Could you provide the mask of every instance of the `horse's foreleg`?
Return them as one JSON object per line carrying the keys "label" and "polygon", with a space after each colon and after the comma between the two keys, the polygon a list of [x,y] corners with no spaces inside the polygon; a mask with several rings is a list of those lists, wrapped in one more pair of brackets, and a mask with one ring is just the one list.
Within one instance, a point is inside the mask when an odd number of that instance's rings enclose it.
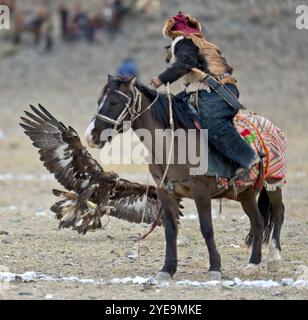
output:
{"label": "horse's foreleg", "polygon": [[259,211],[256,199],[255,191],[253,189],[249,189],[238,197],[238,199],[241,203],[242,207],[244,211],[250,219],[252,238],[252,251],[248,266],[245,267],[244,270],[245,275],[249,276],[254,275],[260,272],[261,268],[262,251],[263,233],[263,222],[262,217]]}
{"label": "horse's foreleg", "polygon": [[208,249],[210,262],[209,273],[208,275],[210,280],[221,280],[221,261],[219,253],[218,253],[214,239],[214,233],[212,221],[211,204],[211,196],[208,188],[203,184],[195,185],[194,199],[197,207],[199,217],[200,225],[201,232],[205,240]]}
{"label": "horse's foreleg", "polygon": [[268,196],[270,200],[271,207],[273,218],[274,227],[272,239],[269,246],[269,253],[267,267],[270,272],[278,271],[281,263],[281,258],[280,254],[281,250],[280,239],[281,228],[284,220],[284,214],[285,208],[282,199],[282,192],[280,188],[277,188],[276,191],[268,192]]}
{"label": "horse's foreleg", "polygon": [[157,277],[158,280],[167,280],[171,278],[175,274],[177,266],[177,244],[178,224],[179,206],[179,202],[167,193],[163,191],[158,193],[162,204],[164,221],[165,228],[166,250],[164,266],[158,274]]}

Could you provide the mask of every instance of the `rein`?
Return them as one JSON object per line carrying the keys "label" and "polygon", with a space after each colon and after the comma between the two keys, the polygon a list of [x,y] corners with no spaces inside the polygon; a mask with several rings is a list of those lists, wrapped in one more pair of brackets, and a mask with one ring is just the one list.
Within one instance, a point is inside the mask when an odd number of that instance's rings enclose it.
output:
{"label": "rein", "polygon": [[[167,84],[167,91],[169,103],[169,125],[172,131],[171,146],[169,150],[168,160],[167,161],[167,165],[165,169],[159,185],[159,188],[163,188],[164,182],[168,172],[171,160],[173,146],[174,144],[174,125],[172,99],[171,100],[170,86],[168,82]],[[143,236],[138,239],[138,241],[144,240],[147,236],[151,234],[157,226],[159,221],[162,217],[163,214],[162,207],[161,207],[158,214],[156,219],[149,229]],[[168,180],[167,188],[168,190],[168,186],[169,182]],[[145,209],[144,211],[143,215],[145,213]],[[146,206],[145,204],[145,208],[146,210]],[[146,108],[145,111],[147,110]]]}
{"label": "rein", "polygon": [[[171,146],[170,146],[168,158],[166,167],[163,175],[160,182],[160,186],[158,187],[162,188],[163,185],[168,172],[171,160],[172,152],[174,144],[174,126],[173,111],[171,95],[170,90],[170,85],[168,81],[167,86],[167,90],[169,105],[169,124],[171,131],[172,136],[171,137]],[[173,189],[172,187],[170,188],[170,183],[168,180],[167,187],[168,185],[170,189]]]}

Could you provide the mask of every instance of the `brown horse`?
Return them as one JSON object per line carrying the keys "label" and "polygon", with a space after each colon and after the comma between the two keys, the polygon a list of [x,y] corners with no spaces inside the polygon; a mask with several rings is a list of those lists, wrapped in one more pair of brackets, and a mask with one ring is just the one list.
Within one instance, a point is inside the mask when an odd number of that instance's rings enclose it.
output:
{"label": "brown horse", "polygon": [[[149,164],[149,169],[158,187],[158,193],[162,205],[165,230],[166,248],[165,263],[156,277],[161,280],[169,279],[175,274],[177,266],[177,247],[178,221],[180,213],[180,202],[182,198],[189,198],[194,200],[198,211],[201,231],[208,249],[210,265],[209,272],[209,280],[221,279],[221,260],[215,244],[211,211],[211,198],[231,198],[234,193],[232,184],[225,192],[220,190],[216,177],[204,175],[191,175],[189,169],[193,166],[189,164],[179,164],[175,156],[174,161],[168,166],[167,160],[160,164]],[[88,144],[92,147],[103,148],[108,139],[101,139],[102,132],[107,129],[116,129],[117,133],[124,132],[123,121],[131,121],[132,127],[148,150],[150,155],[155,159],[155,147],[162,141],[155,141],[156,137],[155,133],[156,129],[166,129],[169,125],[168,99],[164,96],[132,79],[113,78],[109,75],[108,82],[101,94],[98,101],[99,107],[86,132]],[[256,192],[252,185],[240,188],[237,192],[236,201],[240,202],[244,211],[250,219],[250,232],[246,239],[246,244],[252,244],[252,251],[249,263],[243,270],[245,276],[254,275],[260,271],[263,233],[267,241],[273,228],[268,261],[268,271],[277,271],[280,264],[280,234],[284,216],[284,208],[281,189],[276,182],[269,179],[265,183],[269,185],[275,182],[276,188],[268,189],[263,188],[257,201]],[[175,128],[194,128],[193,122],[186,111],[173,107],[173,117]],[[139,130],[146,128],[151,134],[150,141],[141,136]],[[179,143],[174,143],[174,155],[178,154],[177,149],[181,147]],[[163,103],[155,102],[158,96]],[[197,131],[197,140],[200,141],[200,135]],[[162,178],[166,171],[166,177],[162,183]],[[169,154],[165,147],[165,155]],[[172,188],[167,184],[171,182]]]}

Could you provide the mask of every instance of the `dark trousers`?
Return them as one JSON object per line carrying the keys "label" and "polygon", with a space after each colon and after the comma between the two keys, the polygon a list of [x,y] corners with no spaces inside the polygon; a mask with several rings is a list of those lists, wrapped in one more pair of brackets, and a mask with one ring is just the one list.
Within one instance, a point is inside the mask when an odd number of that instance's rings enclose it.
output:
{"label": "dark trousers", "polygon": [[[208,92],[203,90],[199,92],[200,121],[203,128],[208,130],[208,135],[209,143],[217,150],[240,167],[246,168],[250,168],[257,158],[255,151],[244,141],[234,127],[233,122],[233,118],[239,110],[235,110],[218,95],[214,91]],[[224,85],[238,97],[239,93],[236,86],[231,84]]]}

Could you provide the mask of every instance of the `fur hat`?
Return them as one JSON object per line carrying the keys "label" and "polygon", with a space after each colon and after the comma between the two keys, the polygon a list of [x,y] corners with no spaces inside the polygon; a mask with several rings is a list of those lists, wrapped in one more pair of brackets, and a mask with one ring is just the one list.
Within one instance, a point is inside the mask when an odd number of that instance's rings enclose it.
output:
{"label": "fur hat", "polygon": [[173,39],[179,36],[190,34],[191,35],[192,34],[201,35],[201,31],[202,29],[201,25],[198,20],[188,15],[184,15],[180,10],[179,13],[175,16],[166,21],[163,29],[163,33],[166,38],[168,38],[168,37]]}

